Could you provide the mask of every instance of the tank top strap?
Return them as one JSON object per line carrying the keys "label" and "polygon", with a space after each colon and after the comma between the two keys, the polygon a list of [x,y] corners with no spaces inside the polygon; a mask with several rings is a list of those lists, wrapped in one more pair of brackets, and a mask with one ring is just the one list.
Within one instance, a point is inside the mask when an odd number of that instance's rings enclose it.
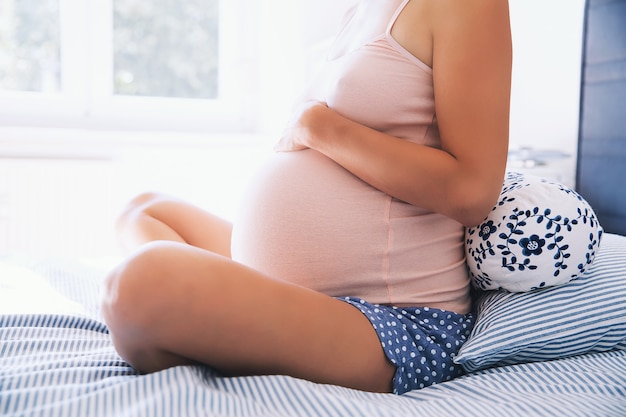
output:
{"label": "tank top strap", "polygon": [[406,6],[410,0],[402,0],[400,4],[396,9],[388,23],[386,29],[386,35],[389,36],[391,32],[392,28],[401,12]]}
{"label": "tank top strap", "polygon": [[432,68],[416,57],[409,51],[399,43],[395,39],[391,34],[391,30],[396,22],[399,15],[404,9],[410,0],[402,0],[400,4],[395,11],[392,16],[387,26],[384,36],[389,44],[397,51],[408,59],[413,62],[423,70],[428,73],[432,73]]}

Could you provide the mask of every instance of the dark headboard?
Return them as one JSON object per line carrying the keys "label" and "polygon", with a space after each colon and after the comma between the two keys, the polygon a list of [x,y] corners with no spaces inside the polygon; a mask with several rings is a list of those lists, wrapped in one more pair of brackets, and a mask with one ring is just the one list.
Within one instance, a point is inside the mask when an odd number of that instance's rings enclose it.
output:
{"label": "dark headboard", "polygon": [[626,235],[626,0],[587,0],[583,50],[581,104],[578,157],[576,179],[578,192],[591,204],[606,232]]}

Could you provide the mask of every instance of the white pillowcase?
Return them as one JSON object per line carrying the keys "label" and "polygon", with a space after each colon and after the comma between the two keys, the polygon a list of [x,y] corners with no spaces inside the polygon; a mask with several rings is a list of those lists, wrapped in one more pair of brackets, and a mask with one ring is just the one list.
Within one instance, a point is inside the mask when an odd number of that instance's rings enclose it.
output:
{"label": "white pillowcase", "polygon": [[473,285],[482,290],[504,289],[513,292],[521,292],[563,284],[583,274],[593,261],[599,246],[603,231],[592,208],[579,194],[564,185],[545,179],[525,174],[510,172],[506,177],[499,201],[481,225],[466,230],[465,243],[468,266]]}

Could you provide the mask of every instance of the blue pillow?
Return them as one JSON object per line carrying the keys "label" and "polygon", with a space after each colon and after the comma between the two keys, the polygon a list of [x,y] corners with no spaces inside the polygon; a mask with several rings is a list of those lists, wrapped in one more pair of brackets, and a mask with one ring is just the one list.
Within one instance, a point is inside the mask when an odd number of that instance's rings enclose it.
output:
{"label": "blue pillow", "polygon": [[471,372],[491,367],[554,359],[581,354],[619,349],[626,350],[626,237],[607,233],[603,236],[602,245],[593,264],[585,274],[563,285],[528,292],[514,293],[503,290],[483,292],[476,301],[477,322],[468,340],[461,348],[455,359],[466,371]]}
{"label": "blue pillow", "polygon": [[480,226],[466,229],[465,244],[468,268],[474,287],[484,290],[504,289],[514,292],[520,292],[562,284],[582,275],[593,262],[603,231],[592,208],[580,195],[562,184],[535,176],[517,173],[508,173],[498,202]]}

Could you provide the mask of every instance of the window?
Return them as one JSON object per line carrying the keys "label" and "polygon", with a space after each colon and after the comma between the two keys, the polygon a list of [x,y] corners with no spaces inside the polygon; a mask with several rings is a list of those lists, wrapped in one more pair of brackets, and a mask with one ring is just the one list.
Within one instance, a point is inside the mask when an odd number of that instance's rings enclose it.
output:
{"label": "window", "polygon": [[59,0],[32,1],[24,0],[0,0],[0,89],[5,90],[30,91],[55,93],[60,91],[60,42],[59,11]]}
{"label": "window", "polygon": [[248,114],[255,104],[256,30],[254,0],[164,0],[156,1],[134,0],[0,0],[0,125],[109,128],[122,129],[150,129],[243,131],[250,130],[255,122]]}
{"label": "window", "polygon": [[165,0],[157,2],[147,2],[143,0],[113,0],[113,76],[114,94],[129,95],[216,99],[218,95],[219,17],[218,0]]}

